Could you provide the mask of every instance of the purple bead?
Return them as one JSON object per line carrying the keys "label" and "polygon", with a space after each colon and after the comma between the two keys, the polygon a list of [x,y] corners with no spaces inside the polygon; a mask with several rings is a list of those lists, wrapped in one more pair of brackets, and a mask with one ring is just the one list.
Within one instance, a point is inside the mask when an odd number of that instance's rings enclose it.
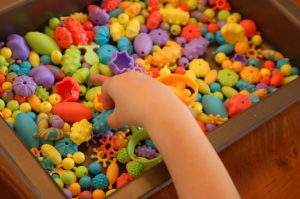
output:
{"label": "purple bead", "polygon": [[132,54],[131,57],[135,60],[141,57],[137,54]]}
{"label": "purple bead", "polygon": [[256,85],[256,89],[264,89],[268,90],[268,85],[264,83],[259,83]]}
{"label": "purple bead", "polygon": [[63,191],[66,196],[66,197],[71,199],[72,197],[72,192],[68,189],[64,188]]}
{"label": "purple bead", "polygon": [[40,66],[34,68],[30,71],[30,75],[33,79],[38,85],[43,85],[47,90],[51,89],[55,81],[55,78],[51,71],[45,66],[44,65],[40,65]]}
{"label": "purple bead", "polygon": [[37,86],[36,84],[31,77],[25,76],[20,76],[16,78],[15,77],[13,84],[13,89],[16,94],[19,95],[27,97],[28,96],[34,94],[35,91]]}
{"label": "purple bead", "polygon": [[90,69],[91,67],[88,63],[84,62],[83,64],[82,62],[82,67],[85,68],[86,68]]}
{"label": "purple bead", "polygon": [[207,49],[209,42],[205,38],[201,37],[200,38],[192,40],[192,41],[185,45],[185,47],[183,51],[183,55],[189,59],[190,60],[197,58],[200,56],[204,55],[207,51]]}
{"label": "purple bead", "polygon": [[129,70],[135,70],[136,66],[134,60],[131,56],[128,55],[127,51],[120,51],[122,52],[115,51],[113,55],[111,60],[108,65],[112,70],[114,73],[115,74],[120,74],[125,72]]}
{"label": "purple bead", "polygon": [[19,35],[15,34],[11,34],[13,35],[8,36],[6,45],[12,50],[12,55],[14,59],[20,59],[24,61],[29,57],[30,51],[30,50],[23,37]]}
{"label": "purple bead", "polygon": [[224,21],[220,21],[218,22],[217,23],[219,29],[220,29],[227,23]]}
{"label": "purple bead", "polygon": [[152,30],[149,34],[149,36],[150,36],[152,40],[154,45],[164,46],[166,44],[170,37],[168,32],[164,30],[159,28],[159,29]]}
{"label": "purple bead", "polygon": [[146,25],[142,25],[140,28],[140,33],[148,33],[149,30],[148,29]]}
{"label": "purple bead", "polygon": [[213,131],[216,127],[216,125],[212,123],[207,123],[206,126],[206,130],[209,132]]}
{"label": "purple bead", "polygon": [[152,50],[153,42],[151,38],[148,34],[144,33],[141,33],[135,38],[134,43],[134,49],[137,54],[142,57],[144,57],[148,55]]}
{"label": "purple bead", "polygon": [[64,126],[64,122],[62,118],[61,118],[57,115],[53,115],[51,116],[49,121],[52,127],[55,128],[62,129]]}
{"label": "purple bead", "polygon": [[104,25],[108,23],[109,22],[109,18],[110,18],[108,14],[105,12],[107,11],[105,11],[100,8],[95,8],[97,9],[91,9],[89,12],[89,18],[94,24],[99,25]]}
{"label": "purple bead", "polygon": [[187,68],[189,64],[189,60],[185,57],[181,57],[178,61],[178,65],[181,66],[185,68]]}
{"label": "purple bead", "polygon": [[145,145],[141,146],[138,146],[135,150],[135,154],[139,157],[143,157],[148,159],[152,159],[159,156],[159,153],[156,152],[156,150],[149,147]]}
{"label": "purple bead", "polygon": [[233,57],[232,59],[233,63],[235,61],[239,61],[244,65],[246,65],[248,62],[248,60],[245,55],[239,54],[236,53]]}
{"label": "purple bead", "polygon": [[183,37],[176,37],[176,43],[177,43],[183,47],[184,47],[187,42],[185,38]]}

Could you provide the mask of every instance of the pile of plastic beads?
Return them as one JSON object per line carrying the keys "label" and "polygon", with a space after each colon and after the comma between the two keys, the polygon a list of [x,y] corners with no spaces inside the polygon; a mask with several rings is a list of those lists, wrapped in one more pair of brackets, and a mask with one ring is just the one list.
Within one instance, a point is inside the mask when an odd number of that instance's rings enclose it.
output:
{"label": "pile of plastic beads", "polygon": [[[254,21],[232,11],[229,3],[225,0],[158,0],[138,1],[104,0],[96,5],[89,5],[86,13],[73,13],[68,16],[52,17],[43,32],[29,32],[23,36],[16,34],[9,35],[0,47],[0,107],[1,115],[23,140],[53,179],[69,198],[103,198],[123,186],[141,173],[162,160],[159,153],[142,128],[125,126],[119,129],[110,129],[106,122],[107,117],[112,111],[104,111],[101,102],[101,86],[107,78],[130,70],[139,71],[150,76],[167,85],[187,106],[204,132],[208,133],[274,92],[298,77],[299,69],[291,64],[280,52],[265,47],[261,36]],[[207,60],[205,55],[210,55],[213,59]]]}

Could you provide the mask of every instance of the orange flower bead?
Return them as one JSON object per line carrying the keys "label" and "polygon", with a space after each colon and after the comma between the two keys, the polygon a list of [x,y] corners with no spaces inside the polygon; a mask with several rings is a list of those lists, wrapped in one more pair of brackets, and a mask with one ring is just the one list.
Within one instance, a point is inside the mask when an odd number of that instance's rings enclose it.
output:
{"label": "orange flower bead", "polygon": [[240,73],[240,75],[241,79],[242,79],[251,83],[258,83],[260,81],[261,75],[261,74],[259,69],[252,66],[247,66],[249,67],[244,67],[244,68]]}

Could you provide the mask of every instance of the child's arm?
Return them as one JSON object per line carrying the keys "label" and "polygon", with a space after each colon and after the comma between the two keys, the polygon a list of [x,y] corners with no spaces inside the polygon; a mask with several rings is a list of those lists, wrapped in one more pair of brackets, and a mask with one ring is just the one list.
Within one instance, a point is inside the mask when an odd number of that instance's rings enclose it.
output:
{"label": "child's arm", "polygon": [[150,77],[134,72],[128,72],[121,75],[115,76],[104,83],[102,90],[103,104],[105,109],[116,108],[108,120],[109,125],[114,128],[119,127],[126,124],[131,125],[140,125],[144,127],[162,155],[169,170],[178,194],[179,198],[239,198],[238,193],[230,177],[218,156],[201,130],[187,107],[172,93],[170,89]]}

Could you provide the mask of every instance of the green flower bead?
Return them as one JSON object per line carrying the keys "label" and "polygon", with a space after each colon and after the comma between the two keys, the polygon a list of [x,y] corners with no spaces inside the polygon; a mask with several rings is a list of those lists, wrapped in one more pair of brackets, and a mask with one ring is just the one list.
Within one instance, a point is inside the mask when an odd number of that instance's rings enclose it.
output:
{"label": "green flower bead", "polygon": [[123,163],[121,164],[125,164],[128,163],[131,159],[128,153],[126,148],[123,148],[119,150],[118,153],[117,158],[118,162]]}
{"label": "green flower bead", "polygon": [[42,86],[38,86],[36,90],[35,95],[39,97],[42,101],[48,101],[49,97],[49,92]]}
{"label": "green flower bead", "polygon": [[138,162],[134,161],[133,161],[131,162],[130,162],[127,170],[130,175],[134,177],[136,177],[142,173],[144,169],[142,164]]}

